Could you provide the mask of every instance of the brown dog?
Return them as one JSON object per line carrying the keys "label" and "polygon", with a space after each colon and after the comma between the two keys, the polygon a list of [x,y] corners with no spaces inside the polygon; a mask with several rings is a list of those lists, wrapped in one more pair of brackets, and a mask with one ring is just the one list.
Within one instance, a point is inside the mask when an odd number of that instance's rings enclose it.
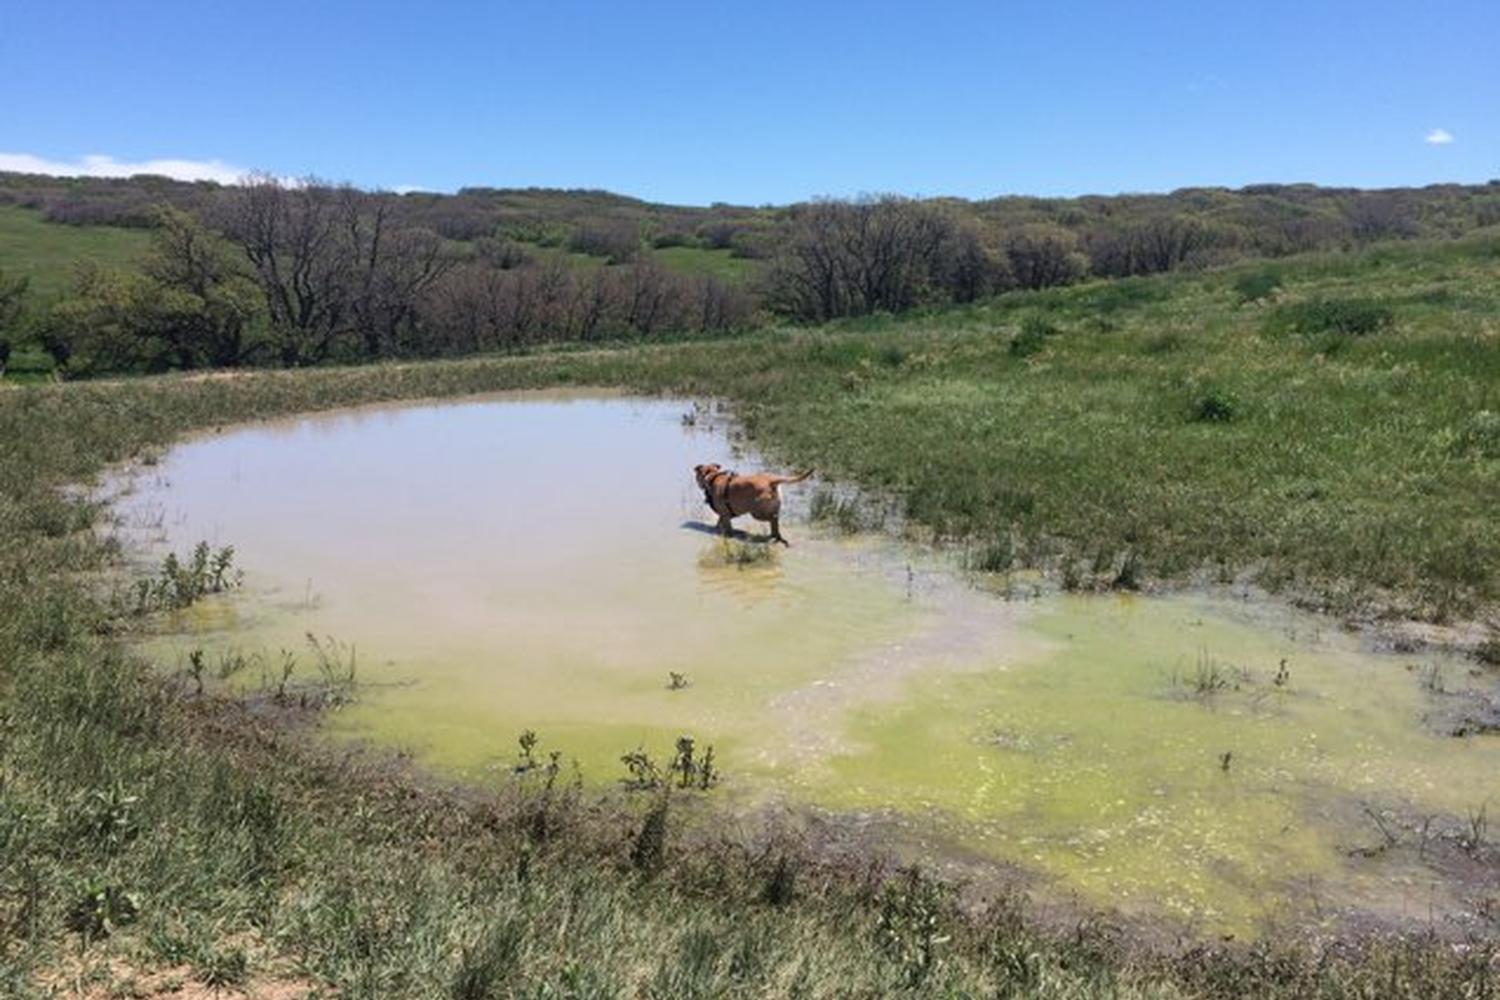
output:
{"label": "brown dog", "polygon": [[732,518],[748,513],[759,521],[768,521],[771,527],[770,540],[789,545],[779,531],[780,499],[778,489],[781,484],[805,481],[813,472],[812,468],[795,476],[782,476],[765,473],[742,475],[712,463],[694,466],[696,482],[704,493],[705,502],[719,516],[718,529],[724,535],[730,534]]}

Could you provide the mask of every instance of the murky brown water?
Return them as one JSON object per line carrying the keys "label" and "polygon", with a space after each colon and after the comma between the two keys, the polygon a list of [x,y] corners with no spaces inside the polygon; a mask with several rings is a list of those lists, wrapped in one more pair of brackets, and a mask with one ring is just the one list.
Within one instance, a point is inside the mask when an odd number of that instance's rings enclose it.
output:
{"label": "murky brown water", "polygon": [[[147,559],[203,541],[235,545],[247,585],[232,597],[200,603],[151,645],[170,664],[197,647],[277,661],[284,649],[309,671],[308,631],[357,649],[361,698],[334,716],[336,732],[400,744],[431,763],[484,777],[514,762],[516,734],[532,728],[599,782],[620,776],[619,754],[640,746],[664,757],[680,733],[714,744],[727,779],[722,795],[744,801],[772,796],[856,811],[887,810],[939,840],[1032,869],[1093,901],[1240,930],[1291,905],[1304,912],[1357,907],[1397,916],[1461,909],[1460,890],[1412,850],[1357,853],[1380,836],[1364,807],[1457,818],[1486,804],[1500,810],[1500,741],[1439,736],[1424,721],[1453,691],[1484,683],[1457,660],[1379,656],[1313,618],[1226,599],[1075,597],[1009,603],[967,586],[940,558],[879,538],[826,538],[796,515],[812,486],[788,488],[791,548],[747,568],[727,564],[689,469],[702,460],[752,467],[707,420],[685,425],[686,404],[591,395],[528,395],[350,411],[240,429],[183,442],[140,476],[119,510]],[[690,686],[668,689],[674,671]],[[234,682],[258,684],[253,668]]]}

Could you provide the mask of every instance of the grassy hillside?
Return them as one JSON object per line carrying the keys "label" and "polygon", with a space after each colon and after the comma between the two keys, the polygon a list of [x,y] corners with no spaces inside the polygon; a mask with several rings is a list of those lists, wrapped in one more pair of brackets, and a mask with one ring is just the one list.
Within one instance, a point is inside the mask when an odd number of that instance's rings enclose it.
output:
{"label": "grassy hillside", "polygon": [[[0,273],[27,278],[30,301],[38,304],[54,301],[70,292],[76,267],[84,260],[107,266],[131,268],[139,264],[151,241],[151,229],[96,225],[72,225],[48,222],[40,211],[0,204]],[[679,274],[711,276],[727,282],[744,282],[755,276],[761,266],[758,262],[733,256],[730,251],[683,246],[659,249],[643,248],[640,254]],[[585,272],[605,265],[602,258],[537,244],[525,244],[540,260],[556,260]],[[470,252],[468,243],[456,240],[452,245],[459,253]]]}
{"label": "grassy hillside", "polygon": [[70,287],[74,270],[79,262],[87,260],[103,265],[127,267],[136,264],[150,242],[149,231],[108,226],[70,226],[46,222],[40,211],[0,205],[0,271],[9,276],[28,278],[28,291],[33,301],[46,302],[60,298]]}
{"label": "grassy hillside", "polygon": [[[418,364],[40,386],[0,391],[0,992],[23,996],[113,980],[117,993],[155,969],[215,987],[302,983],[353,997],[615,996],[1476,997],[1494,993],[1500,926],[1477,924],[1461,948],[1423,937],[1339,936],[1167,945],[1116,931],[1108,918],[1058,928],[1006,895],[964,909],[942,884],[871,865],[868,844],[828,852],[791,828],[746,838],[710,835],[692,821],[712,799],[589,798],[537,777],[488,792],[446,793],[379,759],[330,757],[296,725],[298,698],[221,702],[130,658],[119,643],[141,625],[119,552],[91,530],[102,512],[63,488],[198,427],[353,403],[556,384],[594,384],[726,398],[765,452],[871,488],[850,520],[876,521],[887,496],[918,530],[963,543],[976,570],[1039,567],[1061,586],[1128,587],[1159,579],[1251,577],[1349,611],[1363,606],[1448,620],[1495,613],[1500,591],[1500,239],[1494,235],[1456,244],[1418,244],[1206,274],[1138,279],[1003,296],[965,309],[699,342]],[[1500,851],[1474,855],[1491,882]],[[298,687],[314,705],[337,691]]]}

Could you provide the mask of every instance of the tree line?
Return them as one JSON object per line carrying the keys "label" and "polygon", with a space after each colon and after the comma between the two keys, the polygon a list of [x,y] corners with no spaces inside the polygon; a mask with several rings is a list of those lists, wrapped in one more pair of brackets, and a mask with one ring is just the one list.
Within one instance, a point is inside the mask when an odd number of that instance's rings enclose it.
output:
{"label": "tree line", "polygon": [[[1500,222],[1500,184],[1369,191],[1281,185],[1068,199],[1002,198],[978,202],[884,196],[767,207],[657,205],[598,191],[465,189],[453,195],[371,192],[310,180],[292,184],[261,175],[233,187],[146,177],[115,180],[0,175],[0,203],[38,209],[57,224],[130,226],[152,230],[152,250],[136,269],[79,268],[71,297],[44,309],[30,308],[25,285],[0,275],[0,366],[15,342],[37,343],[69,374],[258,364],[289,366],[512,349],[553,341],[586,341],[725,331],[777,319],[810,322],[975,299],[1014,289],[1039,289],[1097,277],[1126,277],[1415,237],[1453,237]],[[728,281],[670,270],[655,253],[676,246],[751,261],[749,281]]]}

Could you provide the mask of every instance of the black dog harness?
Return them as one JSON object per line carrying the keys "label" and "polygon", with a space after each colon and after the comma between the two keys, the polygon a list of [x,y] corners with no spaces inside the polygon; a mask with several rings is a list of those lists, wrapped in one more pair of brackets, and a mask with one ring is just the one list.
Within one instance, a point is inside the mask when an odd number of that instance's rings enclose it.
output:
{"label": "black dog harness", "polygon": [[726,513],[719,516],[734,516],[729,502],[728,493],[728,487],[737,473],[732,470],[722,470],[715,474],[704,488],[705,503],[718,515],[720,510],[715,506],[714,491],[715,485],[721,476],[723,477],[723,506]]}

